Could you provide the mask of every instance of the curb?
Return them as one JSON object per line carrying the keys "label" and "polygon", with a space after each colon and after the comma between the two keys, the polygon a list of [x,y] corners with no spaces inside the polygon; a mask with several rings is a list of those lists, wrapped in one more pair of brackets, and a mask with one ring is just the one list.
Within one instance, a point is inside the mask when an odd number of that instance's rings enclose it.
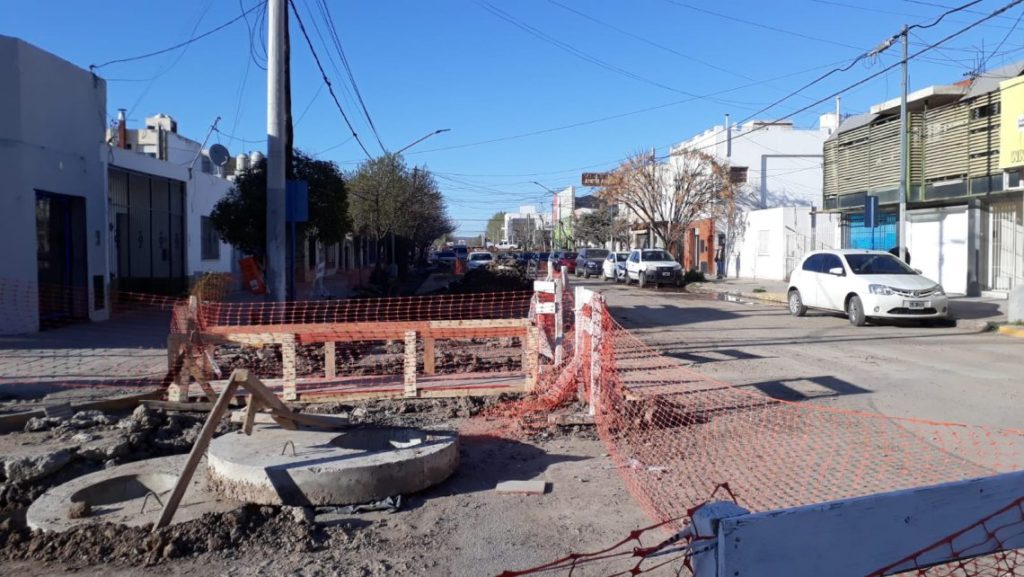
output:
{"label": "curb", "polygon": [[998,327],[997,332],[1004,335],[1014,337],[1020,338],[1024,338],[1024,327],[1020,327],[1007,325],[1003,325]]}

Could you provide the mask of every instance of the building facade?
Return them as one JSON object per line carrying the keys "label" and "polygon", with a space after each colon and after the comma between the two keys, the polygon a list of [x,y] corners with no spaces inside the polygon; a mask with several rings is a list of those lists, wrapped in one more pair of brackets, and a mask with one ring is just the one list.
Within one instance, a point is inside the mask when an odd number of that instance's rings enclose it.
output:
{"label": "building facade", "polygon": [[[842,216],[844,247],[888,249],[904,244],[910,256],[911,265],[942,284],[949,293],[975,295],[985,291],[1005,292],[1024,281],[1024,177],[1024,153],[1020,154],[1024,111],[1024,86],[1020,77],[1024,63],[1016,63],[955,84],[930,87],[908,94],[907,140],[906,239],[899,239],[899,99],[875,105],[868,113],[848,118],[824,145],[825,163],[823,207]],[[874,228],[863,218],[869,197],[876,197],[881,211]]]}

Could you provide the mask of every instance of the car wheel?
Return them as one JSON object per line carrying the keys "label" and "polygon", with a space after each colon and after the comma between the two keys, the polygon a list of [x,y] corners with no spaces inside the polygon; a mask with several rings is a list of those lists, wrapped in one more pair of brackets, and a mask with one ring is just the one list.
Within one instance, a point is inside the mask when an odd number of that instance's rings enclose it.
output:
{"label": "car wheel", "polygon": [[793,316],[800,317],[804,316],[808,308],[803,304],[801,295],[798,289],[792,289],[788,295],[789,310]]}
{"label": "car wheel", "polygon": [[647,283],[646,281],[646,277],[644,272],[640,272],[638,275],[638,284],[640,288],[644,288],[645,287]]}
{"label": "car wheel", "polygon": [[847,315],[851,324],[855,326],[865,326],[866,320],[863,305],[861,299],[856,295],[852,295],[848,301],[847,306]]}
{"label": "car wheel", "polygon": [[583,274],[584,279],[589,279],[590,277],[590,275],[589,270],[585,270]]}
{"label": "car wheel", "polygon": [[683,281],[682,277],[677,275],[677,276],[674,282],[674,286],[678,288],[682,287],[683,285]]}

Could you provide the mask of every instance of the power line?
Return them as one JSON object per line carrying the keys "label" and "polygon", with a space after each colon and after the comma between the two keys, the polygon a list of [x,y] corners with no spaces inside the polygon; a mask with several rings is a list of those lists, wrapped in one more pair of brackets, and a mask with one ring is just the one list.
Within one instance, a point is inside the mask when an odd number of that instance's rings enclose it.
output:
{"label": "power line", "polygon": [[[250,61],[254,63],[262,70],[266,71],[268,69],[257,58],[257,54],[255,46],[253,31],[253,26],[258,24],[259,18],[258,14],[253,25],[250,24],[244,7],[243,0],[239,0],[239,7],[245,20],[249,39],[249,51]],[[260,6],[258,5],[253,8],[257,8]]]}
{"label": "power line", "polygon": [[386,154],[388,150],[384,145],[376,127],[366,105],[345,52],[329,9],[328,3],[324,0],[317,0],[317,4],[325,20],[329,34],[333,40],[335,46],[361,109],[379,145]]}
{"label": "power line", "polygon": [[1005,42],[1016,29],[1021,20],[1024,15],[1024,10],[1018,16],[1012,27],[1007,32],[993,51],[992,53],[985,57],[978,67],[978,72],[982,72],[986,70],[986,67],[989,61],[1002,47]]}
{"label": "power line", "polygon": [[229,26],[242,19],[249,13],[264,5],[266,1],[261,1],[260,3],[227,22],[215,28],[196,36],[191,36],[188,40],[166,48],[152,52],[136,56],[111,60],[98,65],[92,64],[89,66],[90,70],[94,71],[110,65],[130,62],[140,60],[167,53],[187,46],[211,35]]}
{"label": "power line", "polygon": [[369,152],[357,134],[341,105],[330,81],[317,54],[298,11],[294,4],[293,0],[288,0],[297,22],[320,72],[323,80],[335,104],[343,118],[353,137],[359,145],[368,159],[372,160],[373,156]]}

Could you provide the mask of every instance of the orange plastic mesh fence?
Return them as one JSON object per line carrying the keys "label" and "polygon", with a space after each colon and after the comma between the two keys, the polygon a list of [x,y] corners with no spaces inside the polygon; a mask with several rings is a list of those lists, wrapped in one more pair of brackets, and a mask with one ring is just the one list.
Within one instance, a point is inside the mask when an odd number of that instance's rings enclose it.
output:
{"label": "orange plastic mesh fence", "polygon": [[[668,523],[665,527],[677,531],[688,523],[688,512],[704,503],[715,488],[727,484],[739,504],[753,513],[998,474],[1024,469],[1024,431],[995,429],[961,424],[901,418],[774,399],[761,392],[713,380],[664,356],[615,322],[597,298],[593,307],[595,322],[572,327],[580,345],[559,373],[544,377],[537,395],[500,410],[508,417],[526,416],[528,422],[540,422],[537,411],[557,407],[556,403],[590,399],[593,386],[597,430],[634,497],[655,521]],[[1018,550],[971,559],[970,546],[954,534],[934,547],[946,547],[962,560],[917,571],[922,575],[1024,575],[1023,557]],[[999,516],[1000,523],[986,523],[982,517],[993,512],[978,511],[979,523],[989,541],[1005,543],[1006,538],[1024,533],[1020,502]],[[927,559],[928,551],[908,552],[910,562],[897,567],[909,569]],[[585,305],[579,318],[586,320],[592,309]],[[596,363],[598,369],[593,380],[588,370]],[[599,340],[592,349],[590,338]]]}

